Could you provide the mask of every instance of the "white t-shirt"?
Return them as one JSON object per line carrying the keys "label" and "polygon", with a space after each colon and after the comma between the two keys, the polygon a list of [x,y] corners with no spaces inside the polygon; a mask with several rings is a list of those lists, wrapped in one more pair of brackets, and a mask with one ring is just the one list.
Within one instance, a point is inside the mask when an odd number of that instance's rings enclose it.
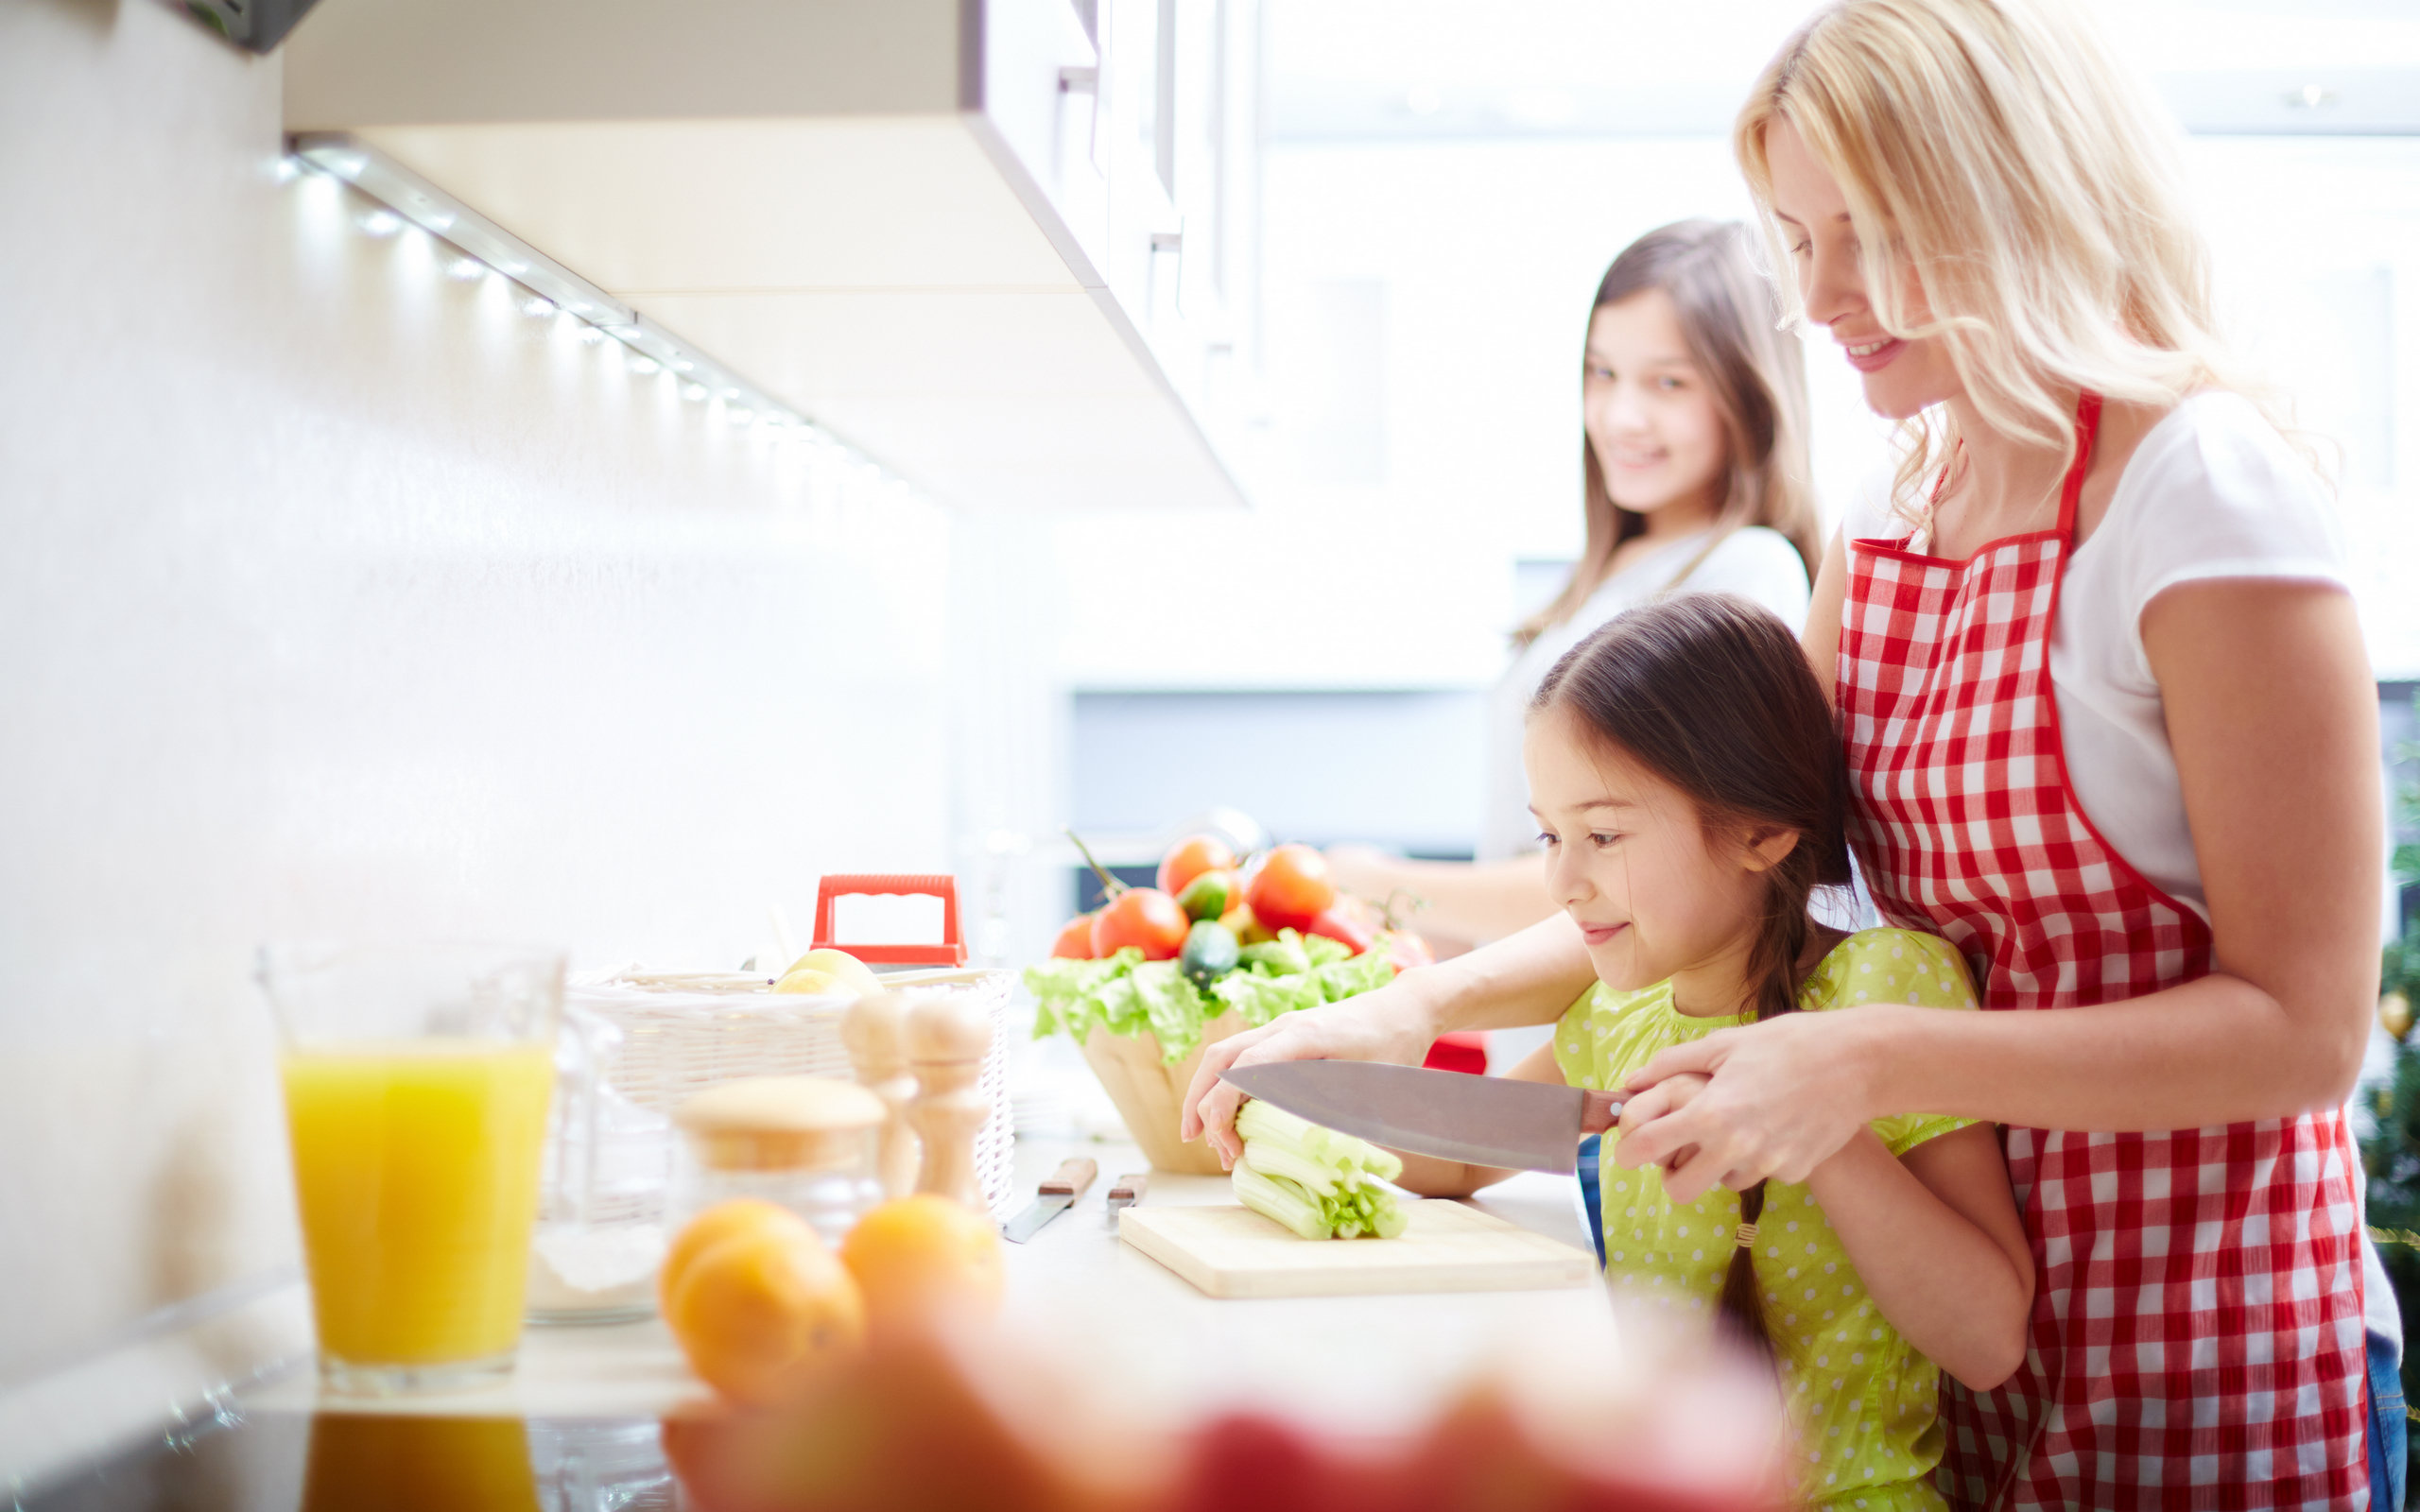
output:
{"label": "white t-shirt", "polygon": [[[2158,688],[2141,641],[2139,617],[2152,599],[2173,585],[2212,578],[2288,578],[2329,583],[2347,591],[2342,537],[2325,487],[2248,400],[2232,392],[2211,391],[2186,400],[2149,431],[2126,463],[2102,521],[2070,558],[2051,632],[2050,670],[2070,781],[2083,809],[2108,842],[2150,882],[2207,919],[2207,909]],[[1858,501],[1844,523],[1850,540],[1905,538],[1909,528],[1879,497]]]}
{"label": "white t-shirt", "polygon": [[1545,674],[1567,651],[1613,616],[1668,592],[1729,592],[1773,610],[1795,631],[1803,627],[1810,599],[1805,562],[1787,538],[1769,528],[1750,526],[1729,532],[1678,585],[1672,579],[1707,547],[1707,532],[1696,532],[1642,556],[1605,580],[1570,619],[1547,629],[1517,654],[1491,696],[1488,717],[1487,795],[1477,851],[1479,860],[1499,860],[1530,853],[1537,850],[1537,823],[1530,814],[1522,748],[1528,706]]}
{"label": "white t-shirt", "polygon": [[[2186,400],[2150,430],[2127,461],[2103,519],[2069,559],[2052,628],[2049,663],[2069,779],[2082,808],[2109,844],[2150,882],[2207,919],[2208,911],[2160,693],[2143,646],[2139,618],[2154,596],[2178,584],[2218,578],[2295,579],[2329,584],[2347,592],[2342,538],[2325,487],[2250,402],[2232,391],[2209,391]],[[2365,1318],[2369,1330],[2401,1341],[2401,1325],[2393,1292],[2373,1246],[2364,1245]],[[1878,491],[1852,507],[1843,526],[1849,539],[1901,539],[1910,532]],[[2357,1194],[2366,1183],[2358,1169],[2352,1177]]]}

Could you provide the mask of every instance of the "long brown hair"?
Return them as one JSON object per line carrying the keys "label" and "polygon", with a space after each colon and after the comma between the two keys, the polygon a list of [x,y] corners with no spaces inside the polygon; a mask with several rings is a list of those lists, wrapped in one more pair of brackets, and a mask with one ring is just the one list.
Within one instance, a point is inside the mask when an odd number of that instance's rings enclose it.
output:
{"label": "long brown hair", "polygon": [[[1638,238],[1611,264],[1599,285],[1590,312],[1656,289],[1671,301],[1690,355],[1721,414],[1726,439],[1728,479],[1717,512],[1717,540],[1741,526],[1763,525],[1783,535],[1798,550],[1811,581],[1821,554],[1808,459],[1806,386],[1800,340],[1779,329],[1782,306],[1773,284],[1756,267],[1750,232],[1739,223],[1695,219],[1662,227]],[[1585,537],[1582,554],[1555,599],[1520,627],[1513,639],[1521,646],[1571,617],[1610,575],[1615,551],[1648,528],[1645,516],[1614,504],[1592,443],[1582,435]]]}
{"label": "long brown hair", "polygon": [[[1797,843],[1769,870],[1760,924],[1747,961],[1749,999],[1758,1022],[1794,1010],[1811,929],[1808,905],[1814,887],[1849,884],[1850,865],[1844,832],[1848,782],[1833,714],[1792,628],[1769,610],[1735,594],[1689,593],[1627,610],[1591,633],[1549,669],[1531,702],[1531,713],[1558,708],[1576,715],[1589,732],[1688,797],[1709,834],[1794,833]],[[1771,1355],[1749,1239],[1737,1239],[1720,1297],[1720,1314],[1751,1347]],[[1764,1209],[1763,1182],[1739,1193],[1740,1235],[1747,1235]]]}

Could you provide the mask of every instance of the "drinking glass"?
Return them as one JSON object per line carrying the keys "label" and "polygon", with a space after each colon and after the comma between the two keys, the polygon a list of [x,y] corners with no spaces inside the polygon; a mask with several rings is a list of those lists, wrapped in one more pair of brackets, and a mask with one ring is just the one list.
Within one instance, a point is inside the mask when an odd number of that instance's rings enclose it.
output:
{"label": "drinking glass", "polygon": [[281,1063],[300,1215],[324,1382],[340,1392],[382,1393],[459,1386],[510,1370],[518,1341],[562,989],[563,956],[548,950],[480,945],[277,944],[262,949],[259,974],[281,1029]]}

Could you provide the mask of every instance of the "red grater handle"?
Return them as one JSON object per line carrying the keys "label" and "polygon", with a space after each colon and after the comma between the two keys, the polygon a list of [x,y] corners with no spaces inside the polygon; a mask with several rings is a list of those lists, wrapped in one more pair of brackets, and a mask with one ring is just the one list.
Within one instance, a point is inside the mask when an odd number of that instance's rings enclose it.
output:
{"label": "red grater handle", "polygon": [[[947,874],[831,874],[820,878],[812,948],[838,948],[871,965],[963,966],[967,955],[960,929],[955,877]],[[834,939],[834,904],[839,897],[852,895],[916,895],[939,897],[942,903],[942,942],[936,944],[840,944]]]}

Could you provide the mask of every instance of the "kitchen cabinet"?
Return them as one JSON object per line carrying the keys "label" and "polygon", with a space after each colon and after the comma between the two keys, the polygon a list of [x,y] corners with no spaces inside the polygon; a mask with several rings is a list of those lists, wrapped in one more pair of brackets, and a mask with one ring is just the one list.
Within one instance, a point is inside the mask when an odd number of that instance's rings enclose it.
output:
{"label": "kitchen cabinet", "polygon": [[297,135],[338,134],[402,164],[948,503],[979,507],[1236,506],[1246,502],[1229,462],[1253,356],[1247,336],[1257,294],[1258,0],[728,0],[671,8],[647,0],[325,0],[285,48],[285,124]]}

